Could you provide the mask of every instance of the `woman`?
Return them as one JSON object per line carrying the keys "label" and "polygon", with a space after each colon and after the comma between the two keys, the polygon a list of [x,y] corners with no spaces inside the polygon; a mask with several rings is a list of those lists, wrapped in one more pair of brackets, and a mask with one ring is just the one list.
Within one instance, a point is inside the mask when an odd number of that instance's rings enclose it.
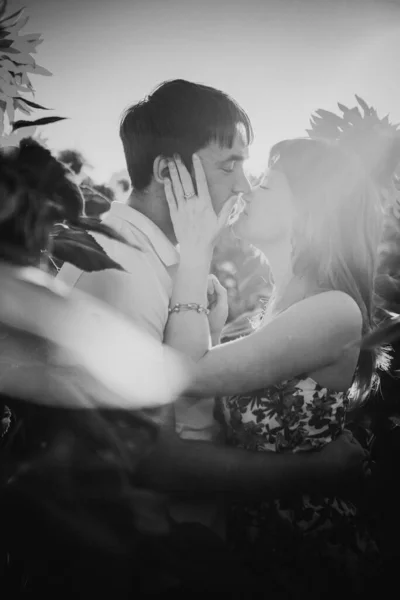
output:
{"label": "woman", "polygon": [[[171,181],[165,180],[165,191],[181,253],[181,263],[175,280],[170,317],[171,325],[192,341],[191,354],[197,361],[196,380],[189,393],[202,396],[216,395],[227,443],[253,450],[283,452],[315,451],[334,440],[344,427],[346,409],[350,401],[360,403],[377,382],[376,369],[387,364],[386,354],[376,349],[360,353],[355,342],[372,328],[374,321],[373,286],[383,217],[377,192],[359,160],[335,144],[309,139],[298,139],[279,143],[271,150],[268,173],[244,199],[243,209],[232,225],[234,234],[254,246],[267,258],[274,281],[274,292],[253,335],[209,349],[201,346],[207,321],[190,309],[204,307],[208,273],[215,239],[223,224],[226,211],[218,218],[214,213],[200,162],[195,156],[193,161],[198,192],[195,196],[191,178],[180,161],[170,162]],[[233,544],[240,548],[256,571],[274,568],[287,588],[298,594],[301,589],[309,596],[338,592],[346,582],[356,589],[376,558],[376,548],[361,524],[354,505],[335,496],[327,498],[314,495],[232,506],[229,535]],[[221,328],[214,310],[210,325],[213,339]],[[320,590],[327,575],[329,568],[329,589]],[[178,304],[189,299],[193,306]],[[223,295],[216,283],[214,290]]]}

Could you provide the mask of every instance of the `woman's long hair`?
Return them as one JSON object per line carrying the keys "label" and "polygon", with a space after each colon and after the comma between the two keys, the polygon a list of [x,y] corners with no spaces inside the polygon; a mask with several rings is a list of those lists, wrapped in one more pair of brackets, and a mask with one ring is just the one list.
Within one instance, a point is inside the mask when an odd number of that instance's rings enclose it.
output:
{"label": "woman's long hair", "polygon": [[[294,197],[296,219],[292,235],[292,263],[294,275],[307,276],[321,290],[339,290],[351,296],[359,306],[362,316],[362,335],[368,334],[376,324],[376,311],[374,285],[377,270],[378,250],[383,228],[383,213],[378,190],[357,157],[341,148],[338,143],[304,138],[284,141],[277,144],[271,150],[269,163],[271,167],[281,169],[286,176]],[[353,384],[350,395],[355,402],[360,402],[378,383],[377,368],[387,368],[389,363],[388,355],[384,350],[375,348],[360,353]]]}

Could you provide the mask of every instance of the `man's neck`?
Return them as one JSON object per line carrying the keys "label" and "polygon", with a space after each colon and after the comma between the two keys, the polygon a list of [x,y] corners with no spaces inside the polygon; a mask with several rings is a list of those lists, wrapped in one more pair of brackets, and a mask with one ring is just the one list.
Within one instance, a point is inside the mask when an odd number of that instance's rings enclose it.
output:
{"label": "man's neck", "polygon": [[164,234],[175,247],[177,243],[170,218],[166,219],[166,216],[160,209],[161,204],[163,199],[147,190],[142,192],[138,192],[132,191],[128,199],[127,204],[145,216],[155,224]]}

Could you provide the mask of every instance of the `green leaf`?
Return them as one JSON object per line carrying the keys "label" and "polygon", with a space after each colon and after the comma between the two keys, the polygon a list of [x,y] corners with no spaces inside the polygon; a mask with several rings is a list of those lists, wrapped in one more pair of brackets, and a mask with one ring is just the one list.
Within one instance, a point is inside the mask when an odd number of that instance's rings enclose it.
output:
{"label": "green leaf", "polygon": [[63,120],[67,119],[64,117],[46,117],[31,121],[21,120],[13,123],[12,128],[13,131],[25,127],[29,127],[49,124]]}
{"label": "green leaf", "polygon": [[52,110],[54,109],[50,109],[38,104],[21,97],[15,97],[14,100],[22,101],[32,108],[34,108],[42,110]]}
{"label": "green leaf", "polygon": [[64,228],[53,238],[52,245],[52,255],[55,259],[72,264],[78,268],[88,272],[99,271],[106,269],[111,269],[124,270],[121,266],[109,257],[98,242],[86,231],[69,228]]}

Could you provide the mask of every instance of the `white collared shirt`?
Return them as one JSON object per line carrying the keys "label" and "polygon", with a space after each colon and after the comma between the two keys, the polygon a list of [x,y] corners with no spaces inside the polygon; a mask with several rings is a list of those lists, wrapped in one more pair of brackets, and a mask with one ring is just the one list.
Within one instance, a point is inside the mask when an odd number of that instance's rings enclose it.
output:
{"label": "white collared shirt", "polygon": [[[123,266],[126,272],[111,269],[95,272],[86,272],[68,263],[64,264],[57,277],[70,287],[75,287],[100,299],[124,314],[162,343],[168,316],[168,312],[173,286],[173,279],[179,260],[179,253],[159,228],[149,219],[140,212],[125,204],[114,202],[102,221],[121,234],[130,242],[138,246],[140,250],[135,249],[99,234],[93,234],[110,258]],[[217,429],[213,416],[213,407],[214,403],[212,398],[197,400],[182,397],[175,404],[177,432],[182,438],[208,440],[213,439]]]}

